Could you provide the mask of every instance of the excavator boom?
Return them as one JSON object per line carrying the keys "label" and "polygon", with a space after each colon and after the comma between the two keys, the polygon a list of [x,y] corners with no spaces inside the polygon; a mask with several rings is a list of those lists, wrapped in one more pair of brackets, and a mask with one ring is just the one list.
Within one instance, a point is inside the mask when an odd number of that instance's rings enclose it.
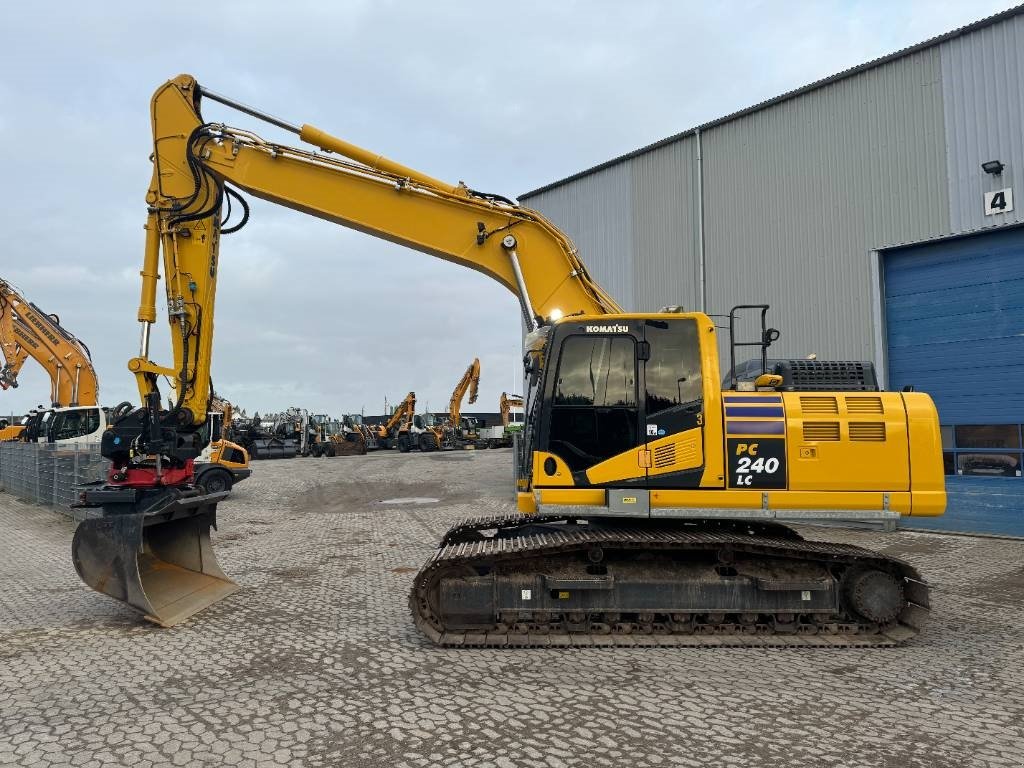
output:
{"label": "excavator boom", "polygon": [[449,405],[449,423],[456,428],[460,423],[462,402],[467,392],[469,392],[469,403],[473,404],[477,400],[480,375],[480,362],[478,358],[474,358],[453,391]]}
{"label": "excavator boom", "polygon": [[499,403],[499,405],[503,427],[509,427],[511,409],[515,407],[523,408],[523,400],[521,396],[517,395],[509,395],[503,391]]}
{"label": "excavator boom", "polygon": [[415,412],[416,402],[416,397],[415,392],[410,391],[400,404],[396,407],[391,415],[382,427],[381,431],[385,437],[392,434],[402,423],[411,419]]}
{"label": "excavator boom", "polygon": [[6,381],[12,385],[26,356],[31,356],[47,371],[51,380],[51,404],[55,407],[82,406],[95,406],[98,402],[98,381],[89,351],[83,343],[61,326],[57,317],[44,312],[23,297],[7,282],[0,278],[0,341],[7,364],[0,375],[0,386]]}

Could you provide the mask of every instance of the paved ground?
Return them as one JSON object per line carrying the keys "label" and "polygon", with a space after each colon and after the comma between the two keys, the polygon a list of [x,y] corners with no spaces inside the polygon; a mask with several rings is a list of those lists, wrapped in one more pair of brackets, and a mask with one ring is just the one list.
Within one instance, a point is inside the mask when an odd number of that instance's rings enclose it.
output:
{"label": "paved ground", "polygon": [[[449,522],[468,515],[508,507],[511,455],[506,451],[438,455],[391,455],[264,462],[221,510],[221,533],[215,537],[222,564],[244,589],[173,631],[147,626],[112,600],[91,592],[78,581],[67,555],[74,522],[0,494],[0,763],[29,766],[188,765],[269,766],[731,766],[1024,766],[1024,564],[1024,542],[911,533],[827,532],[828,537],[883,549],[913,561],[933,582],[935,618],[911,647],[883,650],[784,650],[608,649],[439,650],[427,644],[414,630],[405,605],[409,581]],[[379,503],[409,497],[437,498],[439,503]]]}

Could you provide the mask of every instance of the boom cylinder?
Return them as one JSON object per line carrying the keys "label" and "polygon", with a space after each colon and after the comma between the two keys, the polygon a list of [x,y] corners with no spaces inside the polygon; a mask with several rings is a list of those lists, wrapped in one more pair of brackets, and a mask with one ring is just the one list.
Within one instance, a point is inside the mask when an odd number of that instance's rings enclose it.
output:
{"label": "boom cylinder", "polygon": [[[138,311],[138,320],[146,325],[156,322],[156,288],[159,277],[159,257],[160,235],[158,214],[152,210],[148,215],[145,227],[146,233],[143,267],[140,273],[142,279],[140,305]],[[146,339],[146,346],[148,349],[148,328],[144,327],[144,335]]]}

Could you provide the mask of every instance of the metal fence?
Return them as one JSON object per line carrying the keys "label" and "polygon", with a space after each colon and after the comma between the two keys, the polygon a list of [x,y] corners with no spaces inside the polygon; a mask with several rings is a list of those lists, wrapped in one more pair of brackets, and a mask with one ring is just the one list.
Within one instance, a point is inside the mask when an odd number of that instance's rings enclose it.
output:
{"label": "metal fence", "polygon": [[78,500],[78,485],[104,479],[109,462],[100,455],[99,443],[83,444],[60,444],[7,442],[0,444],[0,489],[28,501],[55,508],[66,514],[73,514],[70,506]]}

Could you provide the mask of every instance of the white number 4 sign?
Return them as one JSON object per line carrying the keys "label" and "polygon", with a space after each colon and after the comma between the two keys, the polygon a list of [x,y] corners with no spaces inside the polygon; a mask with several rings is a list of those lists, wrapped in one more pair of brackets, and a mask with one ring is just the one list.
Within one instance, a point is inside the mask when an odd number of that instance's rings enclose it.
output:
{"label": "white number 4 sign", "polygon": [[1012,188],[1006,188],[984,194],[985,215],[993,215],[1011,212],[1013,209],[1013,201]]}

